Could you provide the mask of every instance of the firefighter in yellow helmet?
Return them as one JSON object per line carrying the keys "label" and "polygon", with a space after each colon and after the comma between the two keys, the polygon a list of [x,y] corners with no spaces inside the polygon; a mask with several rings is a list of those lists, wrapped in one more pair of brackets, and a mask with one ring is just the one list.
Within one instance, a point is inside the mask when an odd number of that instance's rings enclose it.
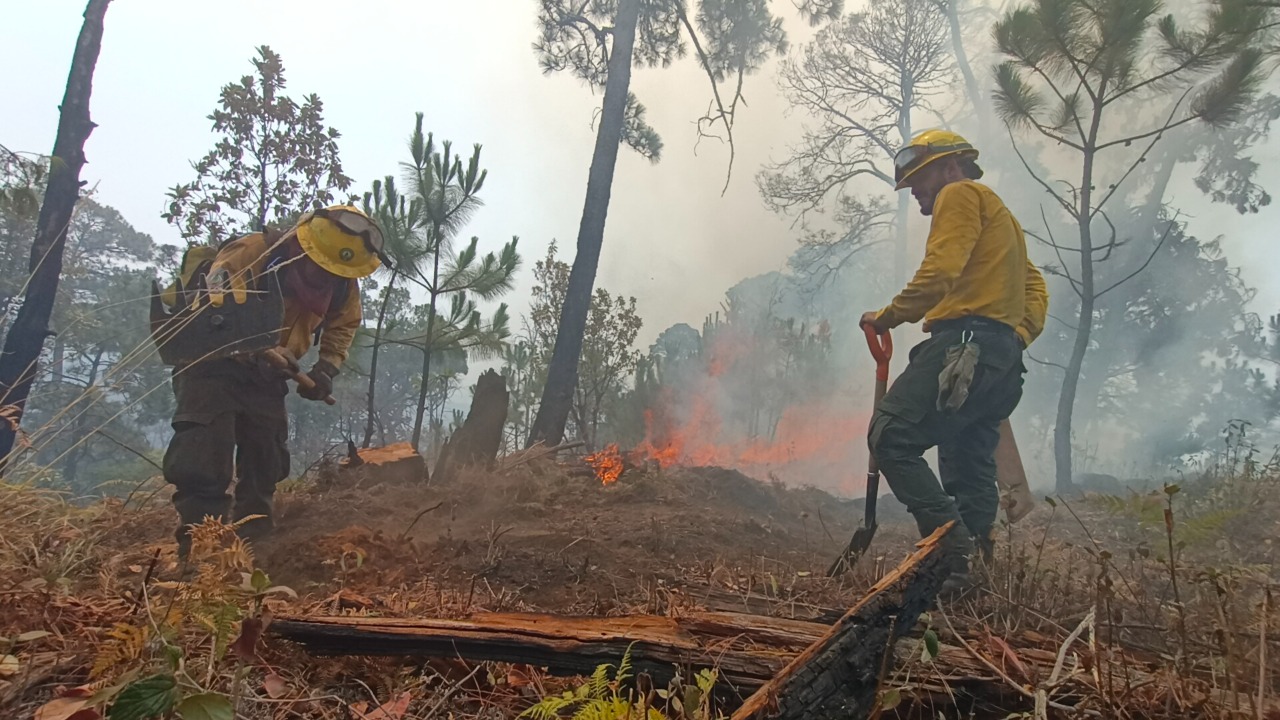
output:
{"label": "firefighter in yellow helmet", "polygon": [[[264,363],[235,357],[198,362],[174,370],[176,409],[172,423],[174,434],[163,460],[164,479],[176,487],[173,502],[181,520],[177,536],[180,556],[185,556],[190,546],[188,526],[210,516],[231,521],[262,515],[240,527],[241,536],[255,541],[272,530],[272,501],[276,484],[289,475],[285,398],[289,389],[282,374]],[[334,378],[345,360],[362,318],[358,280],[373,273],[385,260],[381,231],[369,217],[353,206],[339,205],[307,212],[289,231],[250,234],[225,243],[202,269],[213,301],[242,301],[250,290],[262,287],[268,273],[276,273],[284,300],[284,321],[278,353],[294,364],[316,343],[319,357],[307,373],[315,387],[297,391],[308,400],[322,400],[331,394]],[[227,493],[235,477],[234,498]]]}
{"label": "firefighter in yellow helmet", "polygon": [[[923,536],[954,519],[959,525],[944,542],[953,575],[945,588],[952,592],[970,587],[969,560],[975,549],[988,556],[999,502],[995,458],[1000,423],[1009,417],[1021,398],[1024,372],[1022,353],[1044,328],[1048,299],[1044,278],[1028,258],[1025,236],[1016,218],[993,190],[977,181],[984,175],[976,162],[980,152],[958,133],[933,129],[917,136],[895,156],[896,189],[910,189],[923,215],[932,217],[924,259],[913,279],[885,308],[863,314],[861,323],[880,332],[921,320],[931,337],[912,350],[908,367],[895,381],[872,418],[868,443],[892,491],[913,515]],[[926,449],[938,447],[941,484],[923,457]]]}

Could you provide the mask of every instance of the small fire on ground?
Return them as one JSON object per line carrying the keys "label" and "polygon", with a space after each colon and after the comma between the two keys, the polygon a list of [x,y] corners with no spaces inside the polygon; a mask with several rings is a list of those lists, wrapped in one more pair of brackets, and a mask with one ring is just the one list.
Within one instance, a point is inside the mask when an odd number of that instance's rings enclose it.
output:
{"label": "small fire on ground", "polygon": [[623,458],[617,444],[611,444],[601,451],[587,455],[584,459],[589,466],[595,471],[597,477],[606,486],[616,482],[624,470]]}

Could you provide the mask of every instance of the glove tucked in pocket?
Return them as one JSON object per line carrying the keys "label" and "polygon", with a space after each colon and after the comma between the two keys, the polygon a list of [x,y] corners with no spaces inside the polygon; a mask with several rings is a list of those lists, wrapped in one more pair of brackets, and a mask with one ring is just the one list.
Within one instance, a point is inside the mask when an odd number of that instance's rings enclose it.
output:
{"label": "glove tucked in pocket", "polygon": [[965,333],[960,344],[947,348],[944,366],[939,375],[939,388],[936,408],[943,412],[956,412],[963,406],[969,395],[979,361],[981,349],[977,343],[973,342],[971,333]]}

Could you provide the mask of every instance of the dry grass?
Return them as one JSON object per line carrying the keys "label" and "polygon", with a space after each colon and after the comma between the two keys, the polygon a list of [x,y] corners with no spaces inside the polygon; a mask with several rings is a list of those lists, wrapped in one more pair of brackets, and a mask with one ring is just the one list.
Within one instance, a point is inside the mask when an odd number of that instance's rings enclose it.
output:
{"label": "dry grass", "polygon": [[[258,622],[273,613],[459,614],[492,607],[544,609],[559,595],[527,595],[520,574],[503,580],[490,567],[520,544],[495,530],[451,566],[441,551],[457,552],[466,542],[372,532],[334,535],[372,555],[366,560],[339,542],[302,599],[271,586],[229,528],[214,523],[203,529],[191,578],[181,584],[170,541],[171,510],[146,487],[125,507],[116,499],[80,507],[49,491],[0,484],[0,654],[15,661],[0,664],[0,716],[23,717],[57,696],[105,709],[129,684],[145,678],[171,678],[181,697],[217,697],[234,705],[237,718],[360,718],[359,709],[375,718],[507,718],[573,684],[526,668],[448,661],[310,658],[276,643],[255,644]],[[1058,499],[1003,535],[991,574],[991,592],[942,607],[924,620],[939,643],[931,654],[918,634],[898,647],[894,669],[886,678],[884,717],[1277,718],[1277,660],[1280,656],[1274,538],[1280,536],[1280,468],[1240,455],[1210,468],[1200,480],[1147,495]],[[808,576],[829,554],[818,546],[819,524],[801,519],[802,559],[681,557],[661,585],[594,570],[573,580],[583,589],[595,583],[615,596],[604,612],[652,612],[734,598],[763,612],[812,614],[855,592]],[[581,494],[571,507],[554,507],[555,494],[537,493],[544,523],[557,525],[581,509]],[[557,540],[554,557],[592,546],[592,564],[607,551],[606,544],[586,539],[567,548]],[[406,578],[404,557],[430,551],[433,559]],[[901,528],[884,528],[876,546],[889,549]],[[297,512],[316,510],[302,496],[285,500]],[[571,609],[585,612],[580,588]],[[319,552],[324,545],[309,545],[290,552]],[[696,535],[681,536],[677,544],[696,544]],[[536,481],[560,488],[563,477]],[[639,494],[644,484],[612,492]],[[564,572],[585,573],[576,560]],[[386,704],[384,717],[371,711]]]}
{"label": "dry grass", "polygon": [[940,658],[899,650],[900,672],[888,686],[915,700],[899,709],[902,717],[945,717],[1280,718],[1277,680],[1280,676],[1280,615],[1275,610],[1278,582],[1275,544],[1280,536],[1280,463],[1259,461],[1255,453],[1232,447],[1196,479],[1147,493],[1051,499],[1018,529],[1007,528],[991,568],[989,592],[945,607],[931,620],[943,643]]}

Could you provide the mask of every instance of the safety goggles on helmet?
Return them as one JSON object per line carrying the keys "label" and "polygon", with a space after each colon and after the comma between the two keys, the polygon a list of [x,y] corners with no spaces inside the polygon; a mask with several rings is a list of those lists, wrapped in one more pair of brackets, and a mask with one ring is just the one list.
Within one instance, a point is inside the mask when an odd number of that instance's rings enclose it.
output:
{"label": "safety goggles on helmet", "polygon": [[384,249],[384,237],[374,221],[362,213],[340,207],[317,208],[303,215],[297,224],[302,225],[315,218],[322,218],[331,222],[346,234],[361,238],[367,250],[377,256],[383,265],[389,268],[393,266]]}
{"label": "safety goggles on helmet", "polygon": [[928,145],[909,145],[901,149],[895,156],[895,183],[900,183],[910,174],[921,166],[926,159],[933,153]]}
{"label": "safety goggles on helmet", "polygon": [[895,185],[897,190],[906,187],[911,176],[926,165],[935,160],[952,155],[963,154],[971,154],[976,156],[977,152],[973,146],[966,142],[945,145],[935,144],[915,144],[904,147],[895,155]]}

